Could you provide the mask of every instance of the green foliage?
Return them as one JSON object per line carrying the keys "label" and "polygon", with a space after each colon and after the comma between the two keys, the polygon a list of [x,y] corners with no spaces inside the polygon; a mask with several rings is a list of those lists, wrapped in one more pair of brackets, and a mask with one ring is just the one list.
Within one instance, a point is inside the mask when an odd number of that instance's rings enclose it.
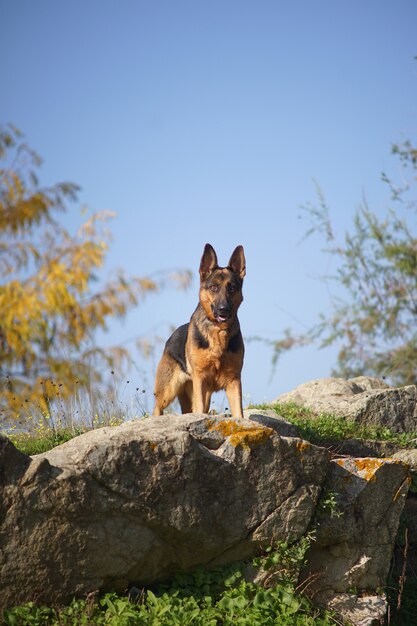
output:
{"label": "green foliage", "polygon": [[368,206],[365,199],[355,213],[352,226],[342,239],[337,238],[326,201],[321,190],[317,189],[318,199],[317,204],[303,207],[311,223],[306,236],[317,233],[325,240],[324,252],[335,258],[337,266],[334,276],[326,277],[343,290],[346,295],[343,299],[333,299],[332,307],[308,333],[297,335],[288,329],[283,333],[285,338],[275,341],[273,362],[285,351],[294,347],[318,341],[321,348],[336,343],[339,348],[337,365],[333,373],[347,378],[365,374],[386,377],[394,385],[416,384],[417,380],[417,335],[416,326],[417,302],[417,233],[415,225],[417,202],[411,191],[417,180],[417,151],[408,141],[401,146],[394,146],[392,152],[400,159],[404,175],[400,185],[396,186],[386,174],[381,175],[383,182],[389,186],[391,206],[381,219]]}
{"label": "green foliage", "polygon": [[301,567],[306,563],[307,553],[311,545],[315,539],[315,532],[312,530],[297,541],[290,543],[286,541],[280,541],[273,545],[266,548],[263,555],[254,559],[254,565],[262,571],[268,573],[267,581],[277,579],[282,580],[290,584],[295,585],[298,580]]}
{"label": "green foliage", "polygon": [[266,405],[258,405],[257,408],[264,409],[272,408],[279,415],[298,427],[301,437],[312,443],[319,445],[330,440],[340,441],[349,438],[385,441],[389,441],[396,444],[400,447],[415,448],[417,441],[417,433],[394,433],[389,428],[377,426],[369,426],[358,424],[354,421],[336,415],[324,413],[317,415],[310,409],[293,403],[286,404]]}
{"label": "green foliage", "polygon": [[232,626],[237,624],[243,626],[274,626],[277,622],[283,626],[325,626],[335,623],[330,614],[313,608],[310,602],[304,597],[294,595],[293,589],[280,584],[271,589],[258,588],[250,583],[242,583],[237,586],[224,592],[218,600],[208,595],[198,602],[193,596],[181,597],[177,594],[163,594],[158,596],[148,589],[142,604],[132,603],[127,599],[109,593],[100,600],[99,604],[89,609],[84,602],[78,601],[61,610],[35,607],[31,604],[3,612],[3,625],[8,626],[73,626],[77,625],[134,626]]}
{"label": "green foliage", "polygon": [[315,523],[319,524],[321,519],[326,518],[334,519],[343,516],[343,512],[339,510],[339,505],[337,501],[337,494],[331,490],[327,488],[322,492],[316,508],[315,515]]}
{"label": "green foliage", "polygon": [[[241,564],[209,571],[199,568],[193,575],[179,575],[168,585],[161,585],[153,590],[143,590],[136,601],[111,593],[94,602],[75,600],[67,607],[60,609],[37,607],[30,603],[24,606],[3,611],[3,625],[8,626],[74,626],[78,625],[135,626],[274,626],[278,623],[282,626],[329,626],[336,623],[330,612],[317,609],[307,598],[297,593],[292,582],[283,581],[267,589],[244,579]],[[261,559],[257,566],[266,565],[267,561]],[[281,546],[278,551],[286,552]]]}

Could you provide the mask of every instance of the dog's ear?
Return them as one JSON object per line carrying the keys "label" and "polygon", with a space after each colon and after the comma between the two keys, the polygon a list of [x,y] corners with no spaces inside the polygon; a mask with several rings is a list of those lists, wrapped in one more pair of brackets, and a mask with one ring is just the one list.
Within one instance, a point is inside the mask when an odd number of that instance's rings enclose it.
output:
{"label": "dog's ear", "polygon": [[239,276],[242,281],[246,274],[246,264],[243,246],[239,244],[235,249],[229,261],[228,267]]}
{"label": "dog's ear", "polygon": [[218,267],[218,262],[216,253],[214,249],[208,242],[205,246],[202,258],[201,259],[199,271],[200,275],[201,281],[206,280],[211,273]]}

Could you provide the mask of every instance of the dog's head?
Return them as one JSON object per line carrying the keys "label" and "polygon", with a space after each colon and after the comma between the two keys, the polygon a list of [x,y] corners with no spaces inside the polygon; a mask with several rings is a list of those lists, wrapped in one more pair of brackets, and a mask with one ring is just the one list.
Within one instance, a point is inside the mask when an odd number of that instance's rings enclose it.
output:
{"label": "dog's head", "polygon": [[246,269],[244,251],[241,245],[237,246],[232,254],[227,267],[219,267],[215,250],[210,244],[206,244],[204,250],[199,269],[200,277],[200,301],[207,316],[211,321],[226,327],[235,319],[238,308],[243,300],[242,287]]}

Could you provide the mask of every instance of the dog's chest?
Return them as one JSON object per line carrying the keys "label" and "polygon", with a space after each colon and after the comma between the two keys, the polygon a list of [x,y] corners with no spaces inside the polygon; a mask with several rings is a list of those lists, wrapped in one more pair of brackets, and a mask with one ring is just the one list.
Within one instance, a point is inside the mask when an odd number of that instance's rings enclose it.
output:
{"label": "dog's chest", "polygon": [[210,344],[209,348],[206,352],[206,365],[207,369],[212,369],[216,373],[223,369],[228,359],[228,351],[229,335],[226,330],[219,330],[217,333],[212,335],[210,339]]}

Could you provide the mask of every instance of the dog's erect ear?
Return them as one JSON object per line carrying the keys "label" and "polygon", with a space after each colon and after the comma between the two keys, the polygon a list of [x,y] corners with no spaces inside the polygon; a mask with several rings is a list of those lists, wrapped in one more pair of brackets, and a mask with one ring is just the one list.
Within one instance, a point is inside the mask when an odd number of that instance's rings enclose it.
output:
{"label": "dog's erect ear", "polygon": [[201,259],[199,271],[200,275],[201,281],[206,280],[211,273],[218,267],[218,262],[216,253],[214,249],[208,242],[205,246],[202,258]]}
{"label": "dog's erect ear", "polygon": [[246,263],[245,259],[243,246],[239,244],[235,249],[229,261],[228,267],[239,276],[242,281],[246,273]]}

